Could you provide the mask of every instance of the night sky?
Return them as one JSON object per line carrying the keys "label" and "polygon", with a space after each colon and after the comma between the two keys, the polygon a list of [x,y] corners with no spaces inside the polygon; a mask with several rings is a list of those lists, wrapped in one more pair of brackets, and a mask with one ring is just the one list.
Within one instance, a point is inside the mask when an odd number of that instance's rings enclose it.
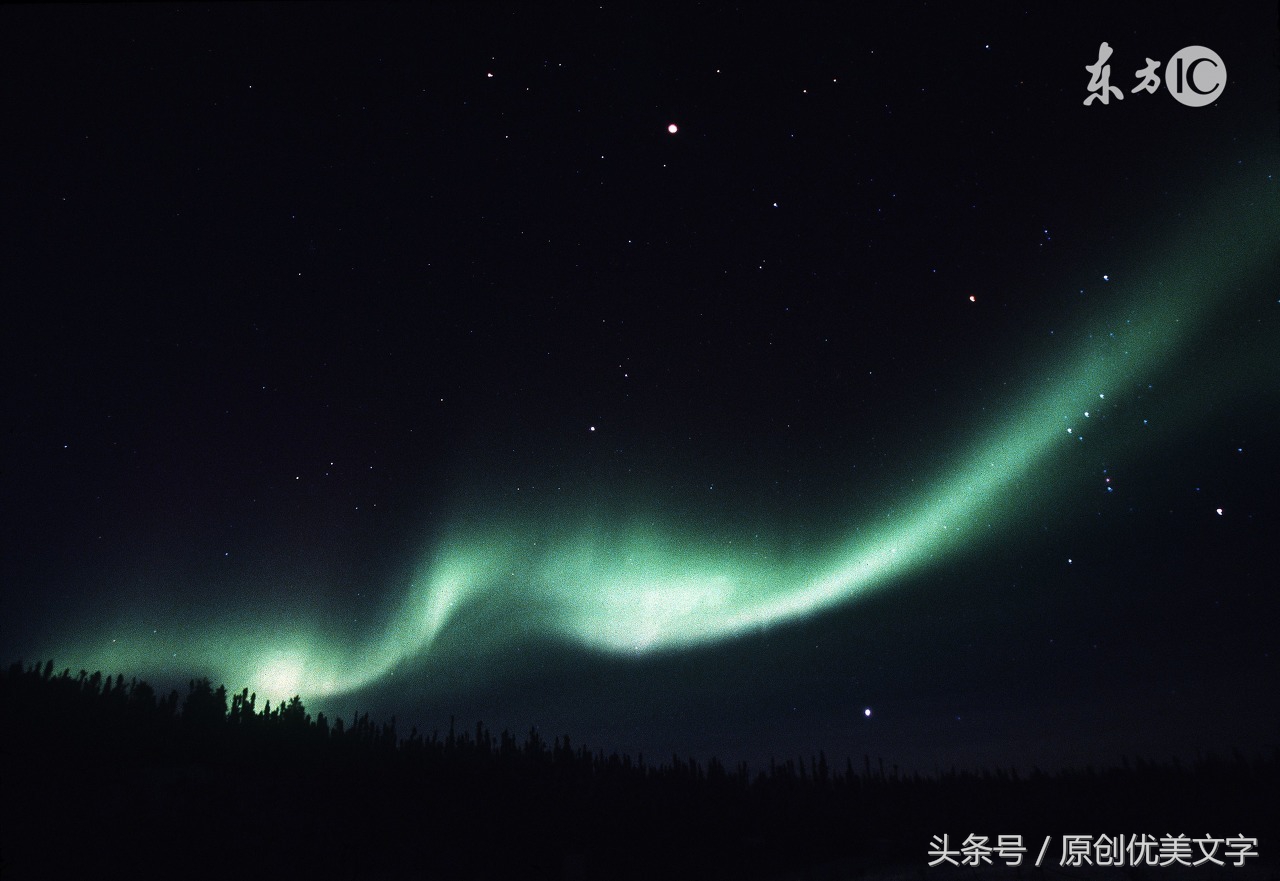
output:
{"label": "night sky", "polygon": [[[0,646],[6,656],[184,686],[195,675],[346,717],[357,711],[425,729],[484,723],[646,756],[883,758],[908,768],[1096,764],[1280,745],[1276,567],[1280,458],[1280,115],[1276,5],[1149,4],[655,6],[184,5],[6,7],[0,14],[4,173],[0,235],[5,401]],[[1212,48],[1228,71],[1220,96],[1205,107],[1183,106],[1164,85],[1165,62],[1187,45]],[[1118,99],[1086,101],[1103,41]],[[1157,91],[1135,90],[1148,59],[1159,61]]]}

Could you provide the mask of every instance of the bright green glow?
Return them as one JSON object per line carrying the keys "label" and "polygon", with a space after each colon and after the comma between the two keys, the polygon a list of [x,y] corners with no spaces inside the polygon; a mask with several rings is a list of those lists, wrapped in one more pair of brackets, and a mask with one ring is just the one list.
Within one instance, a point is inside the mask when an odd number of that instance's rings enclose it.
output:
{"label": "bright green glow", "polygon": [[279,697],[296,693],[302,685],[305,669],[300,657],[287,655],[277,657],[264,663],[261,667],[259,677],[265,694]]}
{"label": "bright green glow", "polygon": [[991,401],[974,440],[955,449],[947,472],[895,506],[893,517],[856,509],[845,537],[800,561],[668,516],[606,527],[566,510],[543,510],[537,519],[514,519],[480,527],[460,525],[424,564],[388,630],[352,650],[297,621],[238,641],[184,634],[179,661],[170,659],[167,646],[149,645],[145,651],[64,651],[59,657],[88,658],[95,666],[166,672],[202,667],[229,683],[244,683],[269,699],[331,695],[362,687],[431,650],[453,626],[463,631],[456,641],[477,653],[503,640],[538,634],[605,652],[635,654],[678,649],[723,640],[774,623],[799,620],[849,602],[992,534],[992,527],[1041,507],[1064,460],[1096,433],[1114,443],[1133,443],[1142,429],[1108,425],[1084,412],[1105,409],[1141,387],[1157,368],[1169,365],[1216,302],[1269,266],[1280,249],[1280,200],[1269,186],[1258,200],[1223,196],[1212,219],[1166,252],[1175,255],[1123,273],[1127,312],[1110,324],[1082,329],[1085,341],[1062,363],[1042,365],[1043,383],[1019,396],[1020,406],[1003,409]]}

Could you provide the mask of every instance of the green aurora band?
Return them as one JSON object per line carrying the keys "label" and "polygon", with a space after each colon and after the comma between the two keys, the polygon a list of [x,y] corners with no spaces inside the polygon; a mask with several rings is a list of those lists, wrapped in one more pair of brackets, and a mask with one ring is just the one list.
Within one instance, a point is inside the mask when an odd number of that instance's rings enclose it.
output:
{"label": "green aurora band", "polygon": [[609,654],[634,656],[711,644],[775,624],[803,620],[883,588],[899,578],[1002,534],[996,528],[1043,505],[1045,486],[1060,480],[1084,430],[1108,435],[1108,443],[1133,445],[1142,437],[1141,419],[1091,420],[1084,411],[1111,409],[1140,391],[1159,367],[1169,368],[1213,314],[1273,269],[1280,246],[1280,200],[1270,179],[1263,184],[1219,191],[1196,220],[1181,220],[1158,252],[1122,274],[1126,300],[1118,317],[1078,328],[1076,349],[1058,364],[1036,364],[1040,385],[1023,389],[1010,407],[990,400],[987,412],[1005,414],[953,450],[948,471],[906,500],[895,500],[893,516],[860,516],[835,541],[803,560],[663,515],[621,523],[583,516],[561,501],[531,517],[504,518],[491,512],[481,527],[458,523],[421,564],[406,596],[381,635],[356,645],[290,619],[266,636],[226,621],[134,648],[97,637],[65,644],[55,657],[94,669],[126,669],[149,676],[184,675],[199,669],[235,688],[244,684],[265,698],[323,698],[369,686],[410,662],[423,664],[452,632],[452,652],[484,653],[521,638],[546,638]]}

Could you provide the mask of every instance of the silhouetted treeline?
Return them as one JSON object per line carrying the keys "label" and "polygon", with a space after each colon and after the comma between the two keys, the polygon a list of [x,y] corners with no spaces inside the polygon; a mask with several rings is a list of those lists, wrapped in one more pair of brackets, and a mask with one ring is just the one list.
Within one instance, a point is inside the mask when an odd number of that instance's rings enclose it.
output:
{"label": "silhouetted treeline", "polygon": [[[766,770],[672,757],[655,761],[590,750],[565,736],[546,741],[535,728],[522,738],[477,726],[427,734],[356,716],[348,720],[309,715],[298,696],[273,706],[246,690],[232,694],[204,679],[191,680],[186,694],[159,695],[145,681],[55,669],[51,662],[0,673],[4,802],[0,877],[67,877],[111,869],[142,877],[194,876],[507,878],[840,878],[924,865],[932,835],[1019,834],[1031,842],[1066,833],[1260,835],[1280,787],[1280,752],[1267,757],[1202,757],[1191,763],[1124,760],[1118,767],[1023,775],[1011,770],[907,775],[870,758],[833,764],[823,755],[772,762]],[[1264,846],[1261,865],[1275,865]]]}

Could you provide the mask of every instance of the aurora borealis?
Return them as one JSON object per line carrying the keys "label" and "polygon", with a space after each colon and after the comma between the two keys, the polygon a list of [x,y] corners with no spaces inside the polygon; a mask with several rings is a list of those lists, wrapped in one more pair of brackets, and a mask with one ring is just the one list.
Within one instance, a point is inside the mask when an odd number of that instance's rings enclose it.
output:
{"label": "aurora borealis", "polygon": [[[1261,97],[1274,82],[1247,24],[1208,22],[1183,9],[1141,40],[1119,10],[1095,25],[1043,10],[1023,21],[916,10],[847,22],[834,12],[747,14],[700,10],[676,38],[638,12],[597,12],[569,28],[514,7],[490,27],[459,13],[312,8],[307,28],[345,38],[334,56],[297,37],[287,7],[252,10],[121,10],[115,28],[143,39],[134,60],[113,67],[86,11],[58,65],[17,54],[31,174],[7,259],[23,304],[7,332],[18,427],[7,440],[9,521],[3,642],[12,655],[175,682],[200,674],[276,701],[299,693],[310,707],[375,706],[430,727],[455,710],[516,727],[575,724],[610,747],[725,751],[755,757],[780,748],[902,752],[907,761],[1058,760],[1144,748],[1265,746],[1276,707],[1248,708],[1276,673],[1263,536],[1273,520],[1280,152]],[[1178,108],[1167,95],[1135,95],[1106,108],[1081,103],[1099,38],[1134,58],[1192,44],[1214,46],[1236,78],[1218,108]],[[1223,701],[1213,720],[1196,716],[1206,694]],[[27,10],[36,34],[53,34],[54,20]]]}
{"label": "aurora borealis", "polygon": [[[951,553],[992,540],[991,530],[1016,533],[1016,517],[1063,488],[1053,474],[1072,470],[1073,441],[1104,445],[1114,454],[1140,443],[1143,429],[1125,405],[1143,378],[1160,376],[1187,346],[1187,330],[1213,318],[1214,305],[1232,285],[1252,283],[1280,240],[1280,202],[1248,201],[1240,194],[1222,199],[1228,210],[1193,231],[1198,243],[1218,235],[1210,250],[1231,260],[1165,258],[1170,265],[1138,270],[1129,286],[1138,291],[1116,313],[1135,317],[1105,321],[1106,333],[1075,333],[1083,340],[1066,364],[1046,366],[1044,388],[1002,418],[1002,428],[946,457],[960,464],[904,502],[890,524],[852,512],[853,536],[836,536],[822,552],[788,561],[725,535],[700,535],[696,523],[663,522],[659,509],[629,525],[603,526],[599,519],[576,523],[568,511],[539,509],[534,515],[508,523],[500,510],[491,516],[497,527],[469,527],[439,547],[429,549],[402,605],[391,614],[385,633],[366,644],[342,644],[313,633],[290,633],[266,650],[250,645],[228,655],[214,627],[203,662],[224,681],[243,682],[275,701],[299,693],[310,699],[354,690],[431,651],[436,638],[451,625],[473,630],[461,637],[478,652],[504,640],[508,629],[606,652],[640,655],[726,640],[758,628],[815,615],[892,584],[904,571],[943,564]],[[156,660],[124,651],[96,656],[78,647],[57,656],[90,657],[89,665],[147,670]]]}

